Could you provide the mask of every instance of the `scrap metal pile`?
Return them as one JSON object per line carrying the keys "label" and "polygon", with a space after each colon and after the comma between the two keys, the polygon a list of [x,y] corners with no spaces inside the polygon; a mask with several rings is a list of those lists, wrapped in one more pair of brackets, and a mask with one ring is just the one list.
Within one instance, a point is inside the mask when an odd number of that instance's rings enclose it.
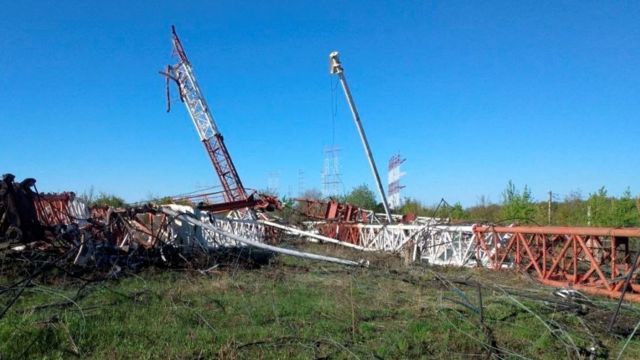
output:
{"label": "scrap metal pile", "polygon": [[95,268],[108,267],[112,268],[135,267],[151,263],[177,264],[192,263],[199,253],[210,259],[211,251],[247,247],[311,259],[334,262],[347,265],[361,265],[357,262],[281,248],[270,244],[280,231],[274,227],[266,228],[258,219],[261,211],[271,211],[281,206],[276,198],[248,191],[243,185],[216,123],[199,86],[180,40],[173,27],[172,32],[173,51],[178,63],[168,66],[162,74],[166,77],[168,104],[170,106],[169,83],[173,79],[178,89],[180,101],[184,103],[210,159],[223,189],[220,193],[199,195],[178,200],[193,206],[171,204],[167,205],[148,204],[121,208],[89,207],[72,193],[40,194],[35,187],[36,179],[27,179],[18,183],[12,174],[4,174],[0,190],[0,249],[4,258],[12,260],[23,259],[33,265],[33,258],[56,254],[54,263],[63,262],[74,266]]}
{"label": "scrap metal pile", "polygon": [[272,252],[350,265],[360,265],[356,262],[280,248],[266,243],[274,243],[278,236],[279,230],[267,227],[255,220],[240,219],[233,211],[224,216],[190,206],[171,204],[165,205],[147,204],[140,206],[119,208],[89,207],[70,192],[55,194],[40,194],[35,187],[36,180],[31,178],[16,183],[12,174],[5,174],[2,179],[0,190],[0,251],[5,267],[19,262],[35,265],[34,259],[55,259],[55,263],[94,269],[120,269],[126,266],[134,270],[146,265],[159,264],[166,266],[192,266],[202,256],[212,260],[211,254],[249,246]]}
{"label": "scrap metal pile", "polygon": [[[125,263],[130,267],[136,267],[153,260],[163,259],[167,262],[171,260],[167,255],[173,249],[188,247],[191,239],[167,227],[168,221],[167,216],[151,206],[134,207],[121,209],[100,207],[90,208],[71,192],[52,194],[40,194],[35,187],[36,180],[31,178],[16,183],[12,174],[5,174],[0,185],[0,249],[5,260],[20,259],[28,262],[29,258],[56,257],[56,262],[75,265],[81,267],[111,267],[116,264]],[[160,256],[148,256],[155,252]]]}

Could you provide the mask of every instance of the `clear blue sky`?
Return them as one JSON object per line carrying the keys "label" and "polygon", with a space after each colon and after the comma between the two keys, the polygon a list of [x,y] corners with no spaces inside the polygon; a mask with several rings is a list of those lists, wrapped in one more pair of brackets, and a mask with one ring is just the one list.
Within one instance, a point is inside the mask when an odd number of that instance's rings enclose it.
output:
{"label": "clear blue sky", "polygon": [[[431,204],[443,198],[472,206],[482,194],[497,202],[509,178],[519,186],[529,185],[538,199],[551,190],[562,195],[579,188],[585,195],[603,185],[616,195],[629,186],[634,194],[640,191],[640,20],[640,3],[620,1],[511,1],[482,3],[477,1],[356,1],[342,2],[304,1],[201,1],[140,2],[128,1],[4,1],[0,18],[0,80],[0,172],[12,172],[19,178],[36,177],[41,191],[85,190],[91,186],[136,201],[152,195],[177,194],[218,182],[184,107],[176,102],[170,115],[165,113],[164,81],[157,71],[173,60],[170,56],[170,24],[175,24],[245,186],[265,189],[269,173],[279,173],[279,192],[298,192],[298,170],[304,171],[305,188],[319,188],[324,146],[332,143],[331,78],[328,72],[328,52],[338,49],[375,156],[386,180],[386,162],[396,151],[407,157],[404,194]],[[340,146],[343,179],[347,189],[362,183],[373,185],[366,160],[341,91],[335,121],[335,143]]]}

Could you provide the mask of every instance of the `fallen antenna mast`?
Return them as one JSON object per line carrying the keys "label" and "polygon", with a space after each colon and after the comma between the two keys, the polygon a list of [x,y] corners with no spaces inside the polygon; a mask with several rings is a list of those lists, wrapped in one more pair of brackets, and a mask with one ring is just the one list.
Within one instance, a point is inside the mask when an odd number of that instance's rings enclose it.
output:
{"label": "fallen antenna mast", "polygon": [[224,203],[203,205],[202,209],[214,211],[224,211],[238,209],[249,208],[248,214],[251,218],[255,218],[252,208],[280,207],[277,199],[266,196],[260,197],[254,193],[248,194],[242,183],[213,116],[198,84],[189,61],[174,26],[172,26],[172,35],[173,53],[179,61],[174,65],[168,65],[165,71],[161,72],[166,78],[167,92],[167,111],[170,111],[169,80],[174,80],[179,90],[180,100],[184,103],[217,174],[223,189]]}

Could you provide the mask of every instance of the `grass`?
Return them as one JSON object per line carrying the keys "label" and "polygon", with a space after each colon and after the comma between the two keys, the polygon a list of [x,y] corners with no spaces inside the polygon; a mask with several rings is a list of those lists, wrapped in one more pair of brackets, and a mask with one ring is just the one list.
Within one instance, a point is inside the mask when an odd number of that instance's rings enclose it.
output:
{"label": "grass", "polygon": [[[552,302],[531,299],[531,294],[552,299],[551,290],[515,273],[497,273],[481,269],[428,268],[423,266],[403,267],[400,260],[374,254],[369,256],[372,266],[368,269],[356,269],[280,256],[267,265],[254,269],[227,267],[204,274],[197,272],[151,269],[139,274],[89,285],[78,302],[67,306],[38,307],[47,304],[66,302],[76,294],[78,284],[71,282],[30,287],[0,322],[0,359],[26,358],[189,359],[197,358],[244,359],[320,359],[487,358],[491,355],[506,358],[530,358],[589,357],[569,349],[567,344],[574,344],[579,348],[598,347],[598,357],[617,356],[625,338],[604,331],[614,303],[599,298],[586,315],[560,309]],[[304,245],[309,250],[356,258],[364,254],[325,245]],[[633,305],[623,311],[620,323],[628,329],[640,319],[640,309]],[[479,321],[477,288],[463,284],[470,281],[479,281],[487,286],[483,289],[484,327]],[[640,342],[636,337],[625,350],[625,358],[640,358]],[[496,282],[507,289],[520,289],[525,296],[499,291]],[[443,284],[442,278],[464,281]]]}

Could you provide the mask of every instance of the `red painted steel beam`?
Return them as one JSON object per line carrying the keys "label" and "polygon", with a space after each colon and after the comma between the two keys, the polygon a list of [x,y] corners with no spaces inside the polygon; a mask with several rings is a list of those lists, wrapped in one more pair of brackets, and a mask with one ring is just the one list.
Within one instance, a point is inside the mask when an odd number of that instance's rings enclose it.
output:
{"label": "red painted steel beam", "polygon": [[[625,279],[631,269],[632,254],[629,245],[629,238],[640,238],[640,228],[561,227],[557,226],[474,226],[473,230],[477,240],[476,248],[490,254],[489,267],[497,270],[515,267],[534,274],[544,284],[560,287],[570,287],[589,293],[616,298],[620,298],[625,286]],[[632,281],[626,291],[625,299],[640,302],[640,285],[638,281],[638,273],[634,272],[631,277]]]}
{"label": "red painted steel beam", "polygon": [[346,203],[341,203],[334,200],[324,201],[308,199],[294,199],[301,204],[301,212],[310,217],[323,220],[342,222],[351,223],[355,222],[366,223],[367,219],[366,214],[359,208],[353,205]]}
{"label": "red painted steel beam", "polygon": [[37,197],[33,200],[39,222],[45,226],[51,226],[61,224],[68,224],[72,223],[76,220],[72,219],[69,213],[69,204],[74,198],[76,194],[64,192],[66,193],[54,194],[43,194]]}
{"label": "red painted steel beam", "polygon": [[212,212],[223,212],[228,211],[245,208],[251,208],[255,206],[258,202],[252,196],[249,199],[243,200],[220,203],[206,204],[198,205],[198,208],[204,210]]}
{"label": "red painted steel beam", "polygon": [[640,237],[640,228],[615,228],[593,227],[572,227],[550,226],[498,226],[476,225],[474,228],[474,232],[481,233],[493,232],[502,233],[523,233],[534,234],[557,235],[574,235],[597,236],[633,237]]}

